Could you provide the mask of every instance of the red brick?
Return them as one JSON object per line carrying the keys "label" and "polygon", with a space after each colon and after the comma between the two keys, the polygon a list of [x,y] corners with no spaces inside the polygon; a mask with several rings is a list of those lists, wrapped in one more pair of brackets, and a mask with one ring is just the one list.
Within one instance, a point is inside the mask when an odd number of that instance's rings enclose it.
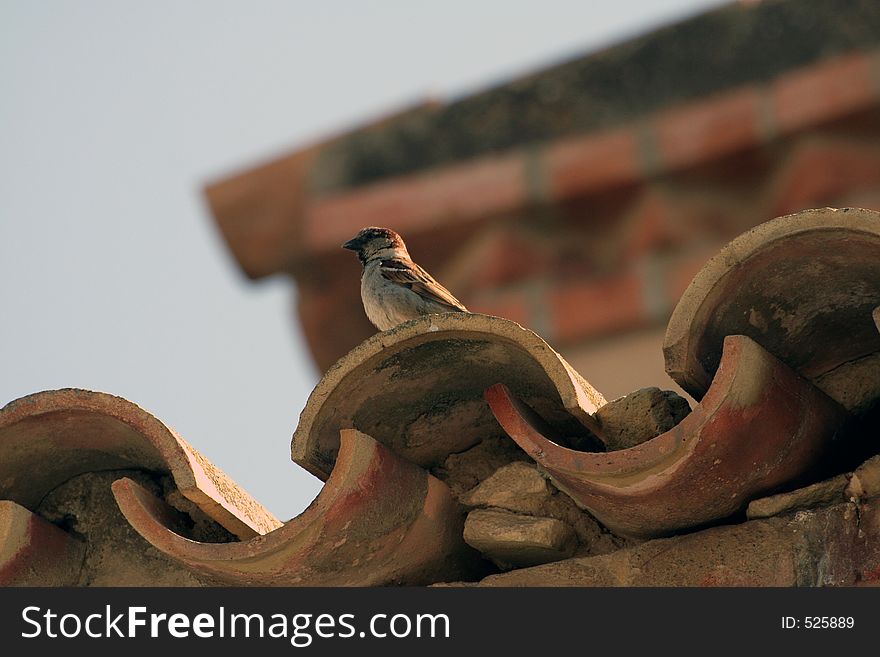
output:
{"label": "red brick", "polygon": [[773,84],[770,90],[776,126],[779,131],[787,133],[834,119],[878,104],[878,95],[872,75],[870,59],[862,53],[838,58],[785,76]]}
{"label": "red brick", "polygon": [[508,156],[482,159],[459,165],[379,183],[336,196],[315,200],[306,207],[304,215],[303,237],[306,248],[314,253],[335,248],[365,226],[376,225],[392,228],[404,235],[433,228],[451,221],[470,221],[517,210],[526,204],[525,158],[521,153]]}
{"label": "red brick", "polygon": [[443,282],[450,290],[467,291],[477,293],[485,289],[495,289],[532,276],[547,272],[553,242],[519,231],[509,222],[499,223],[480,233],[466,236],[463,241],[452,248],[454,259],[452,263],[444,263]]}
{"label": "red brick", "polygon": [[699,248],[682,253],[676,254],[676,258],[666,264],[665,289],[671,307],[675,306],[696,275],[703,267],[725,244],[723,240],[714,245],[706,244]]}
{"label": "red brick", "polygon": [[820,138],[807,140],[797,147],[776,175],[771,187],[771,216],[794,212],[806,208],[827,205],[836,205],[838,200],[850,196],[855,192],[876,190],[880,185],[880,155],[875,147],[848,140],[833,141]]}
{"label": "red brick", "polygon": [[678,189],[670,185],[666,190],[662,198],[663,205],[656,211],[660,216],[657,221],[664,220],[660,228],[654,228],[659,232],[647,253],[661,254],[688,249],[696,245],[724,243],[765,220],[765,216],[756,213],[750,199],[754,189],[739,193],[736,189],[721,189],[713,185],[687,191],[687,184]]}
{"label": "red brick", "polygon": [[661,251],[676,243],[682,237],[673,225],[677,212],[666,194],[653,190],[647,190],[630,214],[622,218],[622,223],[626,226],[625,239],[622,249],[625,260],[633,260],[646,253]]}
{"label": "red brick", "polygon": [[504,318],[514,321],[527,328],[535,330],[534,322],[525,293],[519,290],[513,291],[488,292],[476,296],[466,304],[471,311]]}
{"label": "red brick", "polygon": [[567,199],[591,192],[634,182],[643,177],[639,160],[638,138],[636,129],[630,128],[560,141],[549,146],[545,153],[545,175],[547,179],[549,197],[553,200]]}
{"label": "red brick", "polygon": [[348,281],[344,276],[335,280],[323,281],[316,285],[300,282],[297,287],[297,315],[305,340],[319,370],[324,371],[352,348],[376,332],[375,328],[370,324],[362,308],[359,290],[359,272],[355,272]]}
{"label": "red brick", "polygon": [[675,169],[694,165],[755,146],[762,141],[761,124],[761,100],[759,92],[752,87],[738,91],[727,93],[714,99],[691,104],[664,112],[657,117],[653,124],[656,136],[659,160],[663,169]]}
{"label": "red brick", "polygon": [[568,341],[593,337],[619,330],[631,329],[645,324],[649,318],[643,299],[643,287],[641,279],[634,274],[628,273],[617,277],[598,280],[557,284],[550,294],[550,308],[553,326],[553,338],[560,341]]}
{"label": "red brick", "polygon": [[207,186],[204,192],[218,226],[235,258],[249,278],[259,278],[281,271],[298,256],[301,249],[297,234],[299,230],[298,217],[305,201],[307,173],[320,149],[318,145]]}
{"label": "red brick", "polygon": [[510,233],[506,233],[495,239],[486,253],[482,269],[475,274],[474,283],[481,287],[495,287],[521,280],[546,270],[548,259],[537,240],[531,241]]}

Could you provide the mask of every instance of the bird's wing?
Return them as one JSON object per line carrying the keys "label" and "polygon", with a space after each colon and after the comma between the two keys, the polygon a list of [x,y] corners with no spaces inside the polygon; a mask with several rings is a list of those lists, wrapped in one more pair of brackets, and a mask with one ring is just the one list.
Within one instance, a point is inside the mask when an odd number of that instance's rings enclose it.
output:
{"label": "bird's wing", "polygon": [[416,263],[395,258],[381,261],[379,269],[383,277],[390,281],[408,288],[423,298],[448,307],[453,311],[457,310],[467,312],[466,307],[430,275]]}

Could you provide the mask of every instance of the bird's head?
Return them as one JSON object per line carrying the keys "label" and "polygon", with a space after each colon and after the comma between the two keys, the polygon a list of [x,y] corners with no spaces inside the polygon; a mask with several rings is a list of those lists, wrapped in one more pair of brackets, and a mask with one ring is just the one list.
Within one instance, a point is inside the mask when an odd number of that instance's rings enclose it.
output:
{"label": "bird's head", "polygon": [[343,244],[342,248],[355,251],[363,264],[374,257],[387,258],[406,254],[406,247],[401,237],[391,229],[378,227],[365,227],[354,237]]}

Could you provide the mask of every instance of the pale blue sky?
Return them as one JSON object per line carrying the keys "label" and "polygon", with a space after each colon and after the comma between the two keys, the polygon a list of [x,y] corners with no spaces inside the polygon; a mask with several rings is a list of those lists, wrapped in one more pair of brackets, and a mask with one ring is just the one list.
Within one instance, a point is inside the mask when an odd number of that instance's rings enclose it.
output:
{"label": "pale blue sky", "polygon": [[296,292],[285,278],[250,284],[238,271],[214,229],[200,192],[206,181],[427,97],[449,99],[719,4],[717,0],[622,0],[618,2],[481,0],[429,2],[151,0],[141,1],[0,0],[0,278],[1,284],[0,405],[32,392],[66,386],[108,391],[136,402],[170,425],[284,520],[300,512],[319,491],[321,483],[289,460],[290,436],[318,375],[301,341],[290,297]]}

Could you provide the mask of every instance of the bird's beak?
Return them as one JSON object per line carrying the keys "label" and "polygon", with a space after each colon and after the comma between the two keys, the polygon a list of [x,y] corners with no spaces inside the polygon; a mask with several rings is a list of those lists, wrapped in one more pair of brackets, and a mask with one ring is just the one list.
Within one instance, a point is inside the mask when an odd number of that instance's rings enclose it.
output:
{"label": "bird's beak", "polygon": [[341,248],[355,251],[359,250],[360,244],[357,238],[352,238],[343,244]]}

